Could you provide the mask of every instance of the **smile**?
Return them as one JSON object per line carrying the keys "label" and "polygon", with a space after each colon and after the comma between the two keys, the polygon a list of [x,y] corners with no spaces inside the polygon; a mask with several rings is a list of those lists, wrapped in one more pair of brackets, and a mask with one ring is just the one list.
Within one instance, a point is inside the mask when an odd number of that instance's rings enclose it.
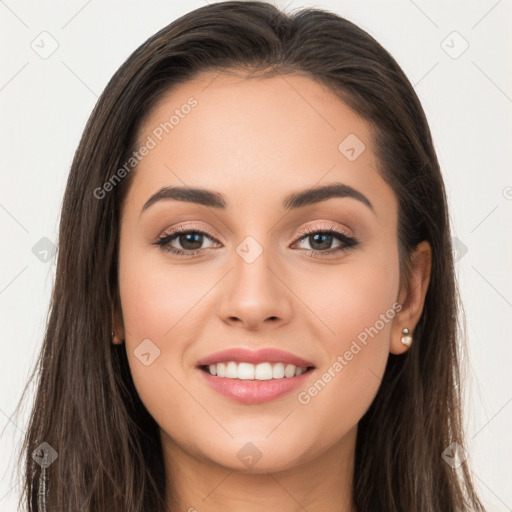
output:
{"label": "smile", "polygon": [[[200,373],[211,388],[222,395],[236,401],[246,404],[256,404],[271,401],[291,392],[303,384],[313,371],[314,367],[298,368],[293,365],[262,363],[255,365],[248,363],[240,363],[230,362],[226,364],[222,363],[213,364],[208,367],[199,367]],[[224,376],[212,375],[211,371],[224,372]],[[253,379],[249,377],[254,373]],[[277,376],[274,378],[274,370]]]}
{"label": "smile", "polygon": [[245,362],[239,362],[231,361],[225,363],[221,362],[202,367],[206,371],[212,375],[224,378],[247,380],[258,380],[262,381],[266,380],[288,378],[298,376],[307,371],[309,367],[298,367],[294,365],[280,362],[275,363],[265,362],[258,364],[253,364]]}

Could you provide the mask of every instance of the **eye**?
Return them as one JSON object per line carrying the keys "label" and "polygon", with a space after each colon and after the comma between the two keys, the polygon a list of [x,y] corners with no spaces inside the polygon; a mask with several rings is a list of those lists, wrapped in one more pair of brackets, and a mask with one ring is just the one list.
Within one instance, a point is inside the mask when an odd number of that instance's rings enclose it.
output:
{"label": "eye", "polygon": [[[161,247],[162,250],[180,256],[190,256],[199,253],[202,244],[205,238],[213,241],[213,238],[207,233],[199,229],[192,228],[189,226],[179,226],[179,227],[169,232],[164,233],[154,244]],[[175,241],[180,244],[183,248],[176,248],[171,244]]]}
{"label": "eye", "polygon": [[[348,235],[336,226],[332,225],[324,229],[319,227],[307,228],[301,231],[302,236],[298,241],[299,245],[305,242],[311,245],[313,247],[307,251],[309,255],[315,256],[319,254],[322,256],[346,251],[358,245],[358,242],[352,237]],[[340,241],[339,242],[338,246],[332,247],[332,243],[336,240]]]}
{"label": "eye", "polygon": [[[352,237],[348,235],[336,226],[306,228],[298,233],[302,236],[297,241],[301,246],[305,241],[314,247],[305,250],[309,255],[316,256],[329,255],[335,253],[340,253],[358,245],[358,242]],[[164,251],[175,255],[181,257],[193,256],[201,252],[205,249],[202,245],[206,239],[216,243],[215,239],[208,233],[200,229],[188,226],[181,226],[163,234],[153,245],[157,245]],[[331,247],[334,240],[339,242],[338,246]],[[182,247],[174,247],[177,243]],[[213,244],[205,248],[207,249],[211,248]]]}

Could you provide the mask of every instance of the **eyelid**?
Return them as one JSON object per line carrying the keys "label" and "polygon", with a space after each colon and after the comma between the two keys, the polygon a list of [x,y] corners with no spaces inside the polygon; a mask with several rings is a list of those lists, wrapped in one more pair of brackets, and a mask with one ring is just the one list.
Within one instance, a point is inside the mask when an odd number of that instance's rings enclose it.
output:
{"label": "eyelid", "polygon": [[176,235],[183,232],[187,232],[194,231],[203,232],[213,239],[218,238],[214,235],[206,228],[202,226],[193,224],[191,225],[187,224],[185,225],[180,225],[176,227],[171,227],[164,230],[158,237],[158,239],[163,238],[168,235]]}
{"label": "eyelid", "polygon": [[[312,224],[306,227],[299,229],[296,236],[300,236],[318,232],[323,230],[327,231],[332,230],[336,231],[348,238],[354,238],[350,231],[343,227],[341,227],[331,221],[323,221],[323,224]],[[162,238],[167,235],[197,230],[197,231],[205,233],[213,239],[218,238],[207,228],[194,224],[191,225],[187,224],[182,224],[175,228],[171,227],[164,230],[158,237],[158,239]]]}
{"label": "eyelid", "polygon": [[325,231],[334,231],[339,233],[343,235],[348,238],[354,238],[350,231],[345,228],[341,227],[338,225],[331,222],[330,223],[318,224],[314,224],[306,227],[299,230],[298,235],[305,235],[318,232]]}

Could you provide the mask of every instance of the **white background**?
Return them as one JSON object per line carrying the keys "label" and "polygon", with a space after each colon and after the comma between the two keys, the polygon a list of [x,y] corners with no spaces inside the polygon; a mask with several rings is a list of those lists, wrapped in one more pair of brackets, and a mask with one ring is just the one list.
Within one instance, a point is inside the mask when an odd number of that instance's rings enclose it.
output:
{"label": "white background", "polygon": [[[294,0],[275,4],[288,10],[309,6],[323,7],[350,19],[374,36],[396,59],[414,85],[428,117],[449,195],[454,235],[459,239],[458,275],[466,314],[470,361],[465,412],[469,455],[477,485],[489,511],[512,511],[512,444],[510,438],[512,414],[511,358],[512,280],[510,269],[511,256],[512,178],[511,168],[512,118],[511,0],[450,1],[402,0],[384,1],[325,1],[313,3]],[[90,1],[44,2],[9,0],[0,3],[0,123],[1,151],[0,223],[1,229],[0,276],[1,347],[0,364],[0,512],[15,511],[19,491],[14,486],[15,455],[28,417],[28,406],[16,417],[12,416],[41,344],[55,271],[55,258],[43,263],[31,250],[44,236],[56,243],[61,202],[72,158],[87,119],[99,95],[114,72],[135,49],[155,32],[186,12],[205,5],[205,1],[174,2]],[[49,49],[54,39],[59,48],[44,60],[30,46],[43,45]],[[470,46],[458,57],[453,59],[466,43]]]}

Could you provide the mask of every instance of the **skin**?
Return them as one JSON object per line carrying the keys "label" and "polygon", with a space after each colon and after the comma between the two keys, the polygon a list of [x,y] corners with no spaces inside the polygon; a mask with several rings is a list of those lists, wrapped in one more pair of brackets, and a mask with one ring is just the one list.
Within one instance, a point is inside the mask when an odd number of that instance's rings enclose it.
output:
{"label": "skin", "polygon": [[[411,280],[400,288],[397,232],[397,199],[379,173],[368,124],[320,83],[297,74],[264,79],[205,74],[170,91],[144,121],[139,132],[140,147],[155,128],[192,96],[199,102],[139,163],[122,212],[120,241],[119,282],[122,311],[117,314],[115,344],[124,339],[134,383],[145,406],[160,426],[168,483],[168,504],[174,495],[179,510],[240,511],[278,510],[282,512],[335,510],[343,512],[355,510],[351,492],[357,424],[376,396],[390,351],[398,355],[408,349],[400,340],[404,326],[413,332],[421,314],[430,274],[430,246],[424,241],[414,255]],[[264,404],[248,405],[234,401],[209,388],[196,366],[198,359],[235,345],[248,348],[277,347],[312,361],[316,367],[302,388]],[[297,400],[298,391],[309,389],[366,328],[371,326],[398,301],[403,307],[306,405]],[[356,189],[371,201],[373,210],[354,198],[335,198],[286,213],[281,203],[290,192],[339,181]],[[224,210],[168,199],[153,204],[141,215],[142,206],[160,187],[172,185],[203,188],[221,192],[229,206]],[[207,232],[197,255],[180,258],[153,244],[168,231],[180,225]],[[314,257],[307,253],[313,249],[324,251],[342,244],[336,237],[324,247],[298,231],[305,227],[318,227],[317,232],[334,225],[360,243],[344,252]],[[352,162],[337,149],[348,134],[355,134],[367,148]],[[235,250],[248,235],[254,238],[264,251],[253,263],[247,263]],[[146,367],[133,353],[144,339],[149,339],[160,349],[160,356]],[[261,452],[261,459],[250,468],[236,454],[250,442]],[[186,240],[177,236],[171,245],[186,251]]]}

